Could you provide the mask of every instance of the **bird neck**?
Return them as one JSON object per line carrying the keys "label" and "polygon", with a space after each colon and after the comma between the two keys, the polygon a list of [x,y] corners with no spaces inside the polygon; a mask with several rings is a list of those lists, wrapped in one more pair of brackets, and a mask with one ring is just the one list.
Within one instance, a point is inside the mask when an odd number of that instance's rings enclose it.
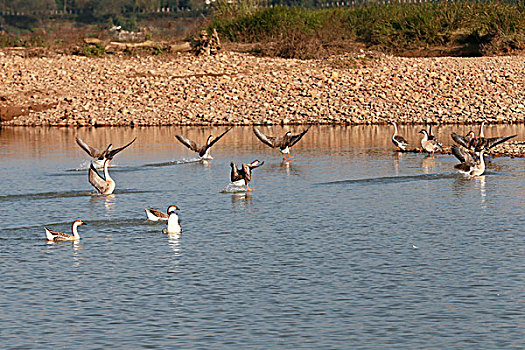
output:
{"label": "bird neck", "polygon": [[483,139],[484,135],[483,129],[484,123],[483,121],[482,124],[480,126],[480,130],[479,137],[482,137]]}
{"label": "bird neck", "polygon": [[72,226],[72,231],[73,235],[75,238],[79,238],[80,237],[78,233],[77,229],[80,224],[78,222],[74,222]]}
{"label": "bird neck", "polygon": [[394,127],[394,135],[392,136],[396,136],[398,131],[396,123],[393,123]]}
{"label": "bird neck", "polygon": [[110,177],[108,168],[109,162],[105,162],[104,165],[104,176],[106,181],[112,181],[112,178]]}

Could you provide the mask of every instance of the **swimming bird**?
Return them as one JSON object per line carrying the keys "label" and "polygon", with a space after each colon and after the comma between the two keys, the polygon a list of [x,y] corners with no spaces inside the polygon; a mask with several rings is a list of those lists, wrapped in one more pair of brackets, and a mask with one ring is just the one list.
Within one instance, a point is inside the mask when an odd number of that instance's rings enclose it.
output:
{"label": "swimming bird", "polygon": [[393,124],[394,128],[394,132],[392,136],[392,140],[393,144],[401,150],[406,150],[406,148],[408,145],[408,143],[406,139],[402,136],[398,135],[397,123],[396,125],[396,123],[392,121],[391,124]]}
{"label": "swimming bird", "polygon": [[482,149],[488,150],[502,143],[507,141],[512,138],[517,136],[515,133],[515,135],[499,137],[486,138],[484,137],[475,137],[474,131],[470,131],[465,135],[461,135],[454,133],[451,134],[452,139],[458,144],[468,149],[473,151],[478,152]]}
{"label": "swimming bird", "polygon": [[181,210],[175,205],[170,205],[167,210],[167,213],[169,217],[168,220],[167,224],[167,228],[162,231],[165,234],[177,234],[181,233],[180,219],[179,218],[176,212],[177,210]]}
{"label": "swimming bird", "polygon": [[98,192],[103,195],[108,195],[113,193],[116,184],[109,174],[108,166],[110,162],[110,159],[106,158],[103,165],[104,173],[104,178],[101,177],[93,165],[93,163],[91,163],[89,171],[89,175],[88,177],[89,181]]}
{"label": "swimming bird", "polygon": [[442,147],[440,143],[436,140],[435,139],[431,140],[429,140],[427,130],[423,129],[419,132],[419,133],[423,134],[423,138],[421,140],[421,145],[424,151],[425,151],[430,154],[432,154],[433,159],[434,157],[434,152],[437,151],[442,151]]}
{"label": "swimming bird", "polygon": [[169,215],[158,210],[151,208],[149,209],[145,209],[146,215],[147,215],[147,219],[151,221],[157,221],[168,220],[169,216]]}
{"label": "swimming bird", "polygon": [[240,187],[244,184],[249,192],[253,190],[248,185],[251,180],[251,170],[263,165],[265,161],[261,162],[255,159],[252,163],[248,164],[243,163],[240,169],[238,169],[235,163],[231,162],[230,164],[231,168],[231,181],[234,186]]}
{"label": "swimming bird", "polygon": [[[290,153],[290,148],[294,145],[308,132],[309,128],[296,135],[292,135],[290,131],[286,132],[284,136],[280,137],[276,137],[268,136],[262,133],[258,128],[254,127],[253,130],[258,139],[265,144],[272,148],[279,148],[284,160],[288,160],[293,158]],[[288,157],[285,156],[288,155]]]}
{"label": "swimming bird", "polygon": [[77,229],[78,226],[85,224],[82,220],[77,220],[73,222],[72,227],[72,234],[69,234],[56,231],[45,228],[46,237],[48,241],[56,242],[61,241],[75,241],[80,239]]}
{"label": "swimming bird", "polygon": [[180,142],[191,150],[198,153],[201,158],[210,160],[214,158],[210,156],[210,151],[212,146],[218,141],[227,133],[233,128],[229,128],[219,136],[215,138],[211,134],[208,138],[205,145],[198,145],[193,141],[179,134],[175,135],[178,141]]}
{"label": "swimming bird", "polygon": [[93,162],[94,162],[97,168],[102,168],[104,163],[105,159],[113,159],[114,156],[132,144],[136,139],[136,137],[130,142],[124,146],[119,148],[113,149],[113,145],[109,144],[104,150],[99,150],[95,148],[90,146],[77,136],[76,139],[77,144],[89,155],[93,158]]}
{"label": "swimming bird", "polygon": [[483,156],[484,149],[477,153],[473,153],[458,146],[454,145],[451,149],[453,154],[461,163],[454,166],[458,171],[466,175],[474,176],[478,176],[483,174],[485,170],[485,164]]}

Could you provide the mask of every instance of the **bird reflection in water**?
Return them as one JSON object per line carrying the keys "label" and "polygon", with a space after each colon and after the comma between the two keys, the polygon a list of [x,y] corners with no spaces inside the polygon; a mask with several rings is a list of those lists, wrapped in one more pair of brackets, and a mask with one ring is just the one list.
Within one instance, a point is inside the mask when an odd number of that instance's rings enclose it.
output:
{"label": "bird reflection in water", "polygon": [[94,203],[95,202],[100,200],[104,200],[104,205],[106,210],[110,212],[113,211],[113,208],[115,204],[115,195],[113,194],[109,195],[95,195],[90,198],[90,201]]}
{"label": "bird reflection in water", "polygon": [[180,233],[178,234],[167,234],[168,242],[169,247],[173,250],[174,254],[174,256],[180,256],[181,254],[181,250],[180,239],[181,235]]}
{"label": "bird reflection in water", "polygon": [[286,173],[286,175],[290,175],[292,166],[291,162],[288,160],[283,160],[280,164],[280,168],[284,170]]}
{"label": "bird reflection in water", "polygon": [[421,167],[426,175],[430,173],[433,172],[433,171],[435,167],[435,158],[433,158],[430,156],[425,156],[421,161]]}
{"label": "bird reflection in water", "polygon": [[239,208],[244,207],[247,205],[251,205],[252,201],[250,192],[239,192],[235,193],[232,193],[232,203],[234,208]]}
{"label": "bird reflection in water", "polygon": [[394,173],[397,177],[399,174],[399,160],[403,158],[404,157],[404,153],[400,152],[394,152]]}

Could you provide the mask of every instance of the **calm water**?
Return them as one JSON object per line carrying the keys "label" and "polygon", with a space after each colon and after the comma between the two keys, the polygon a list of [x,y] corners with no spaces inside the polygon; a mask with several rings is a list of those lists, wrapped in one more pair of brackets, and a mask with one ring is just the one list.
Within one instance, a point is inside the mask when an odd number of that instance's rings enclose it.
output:
{"label": "calm water", "polygon": [[[471,180],[453,172],[456,160],[450,155],[429,159],[420,154],[394,154],[390,127],[314,127],[293,150],[295,161],[281,164],[279,153],[261,144],[248,128],[235,128],[214,147],[211,164],[191,162],[195,157],[172,137],[183,131],[188,137],[203,140],[210,132],[217,134],[225,128],[63,129],[0,129],[0,286],[0,347],[10,349],[168,349],[516,349],[524,347],[525,159],[494,158],[485,176]],[[110,172],[118,184],[115,196],[94,196],[87,179],[87,155],[73,142],[76,134],[95,147],[111,142],[120,146],[137,135],[137,143],[117,156]],[[229,161],[249,162],[257,158],[266,164],[254,171],[251,194],[220,193],[229,182]],[[169,204],[178,204],[184,233],[178,238],[161,234],[166,223],[148,223],[143,209],[149,206],[165,210]],[[71,222],[80,217],[89,225],[80,227],[80,243],[46,244],[43,226],[69,232]],[[488,135],[519,133],[518,140],[525,140],[525,127],[487,127]],[[418,143],[418,128],[400,128],[411,143]],[[447,127],[435,130],[445,144],[451,131],[464,128]],[[281,134],[281,127],[262,130]]]}

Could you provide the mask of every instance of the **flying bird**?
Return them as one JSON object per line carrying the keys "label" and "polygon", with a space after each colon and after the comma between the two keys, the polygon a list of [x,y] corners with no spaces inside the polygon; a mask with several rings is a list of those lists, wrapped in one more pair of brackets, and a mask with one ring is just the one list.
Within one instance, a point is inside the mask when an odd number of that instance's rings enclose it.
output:
{"label": "flying bird", "polygon": [[[290,148],[294,145],[308,132],[309,128],[306,129],[299,134],[293,135],[290,131],[286,132],[284,136],[280,137],[276,137],[268,136],[262,133],[258,128],[254,127],[253,130],[258,139],[262,142],[268,146],[272,148],[279,148],[284,160],[288,160],[293,158],[290,153]],[[288,155],[288,157],[285,156]]]}
{"label": "flying bird", "polygon": [[51,242],[66,241],[76,241],[80,239],[77,229],[78,226],[85,224],[82,220],[77,220],[73,222],[72,227],[72,234],[69,234],[52,230],[45,228],[46,238],[47,240]]}
{"label": "flying bird", "polygon": [[99,174],[91,162],[88,179],[90,183],[99,193],[103,195],[107,195],[112,194],[115,188],[115,181],[110,177],[108,167],[110,160],[106,158],[103,165],[104,173],[104,178]]}
{"label": "flying bird", "polygon": [[179,142],[180,142],[192,151],[197,152],[202,159],[213,159],[210,154],[211,147],[218,141],[227,133],[233,128],[230,128],[214,139],[213,134],[208,137],[205,145],[197,145],[197,143],[183,136],[178,134],[175,136]]}
{"label": "flying bird", "polygon": [[102,168],[106,159],[112,160],[114,156],[123,150],[131,145],[136,139],[135,138],[130,142],[124,146],[114,149],[112,144],[109,144],[104,150],[100,150],[90,146],[77,136],[76,139],[77,144],[91,157],[92,157],[95,164],[97,168]]}
{"label": "flying bird", "polygon": [[243,163],[241,168],[237,168],[236,164],[232,162],[230,163],[231,169],[231,181],[234,186],[242,187],[242,185],[246,185],[247,191],[253,191],[248,185],[251,180],[251,174],[252,170],[264,164],[264,162],[259,162],[258,160],[254,160],[252,163],[248,164]]}

